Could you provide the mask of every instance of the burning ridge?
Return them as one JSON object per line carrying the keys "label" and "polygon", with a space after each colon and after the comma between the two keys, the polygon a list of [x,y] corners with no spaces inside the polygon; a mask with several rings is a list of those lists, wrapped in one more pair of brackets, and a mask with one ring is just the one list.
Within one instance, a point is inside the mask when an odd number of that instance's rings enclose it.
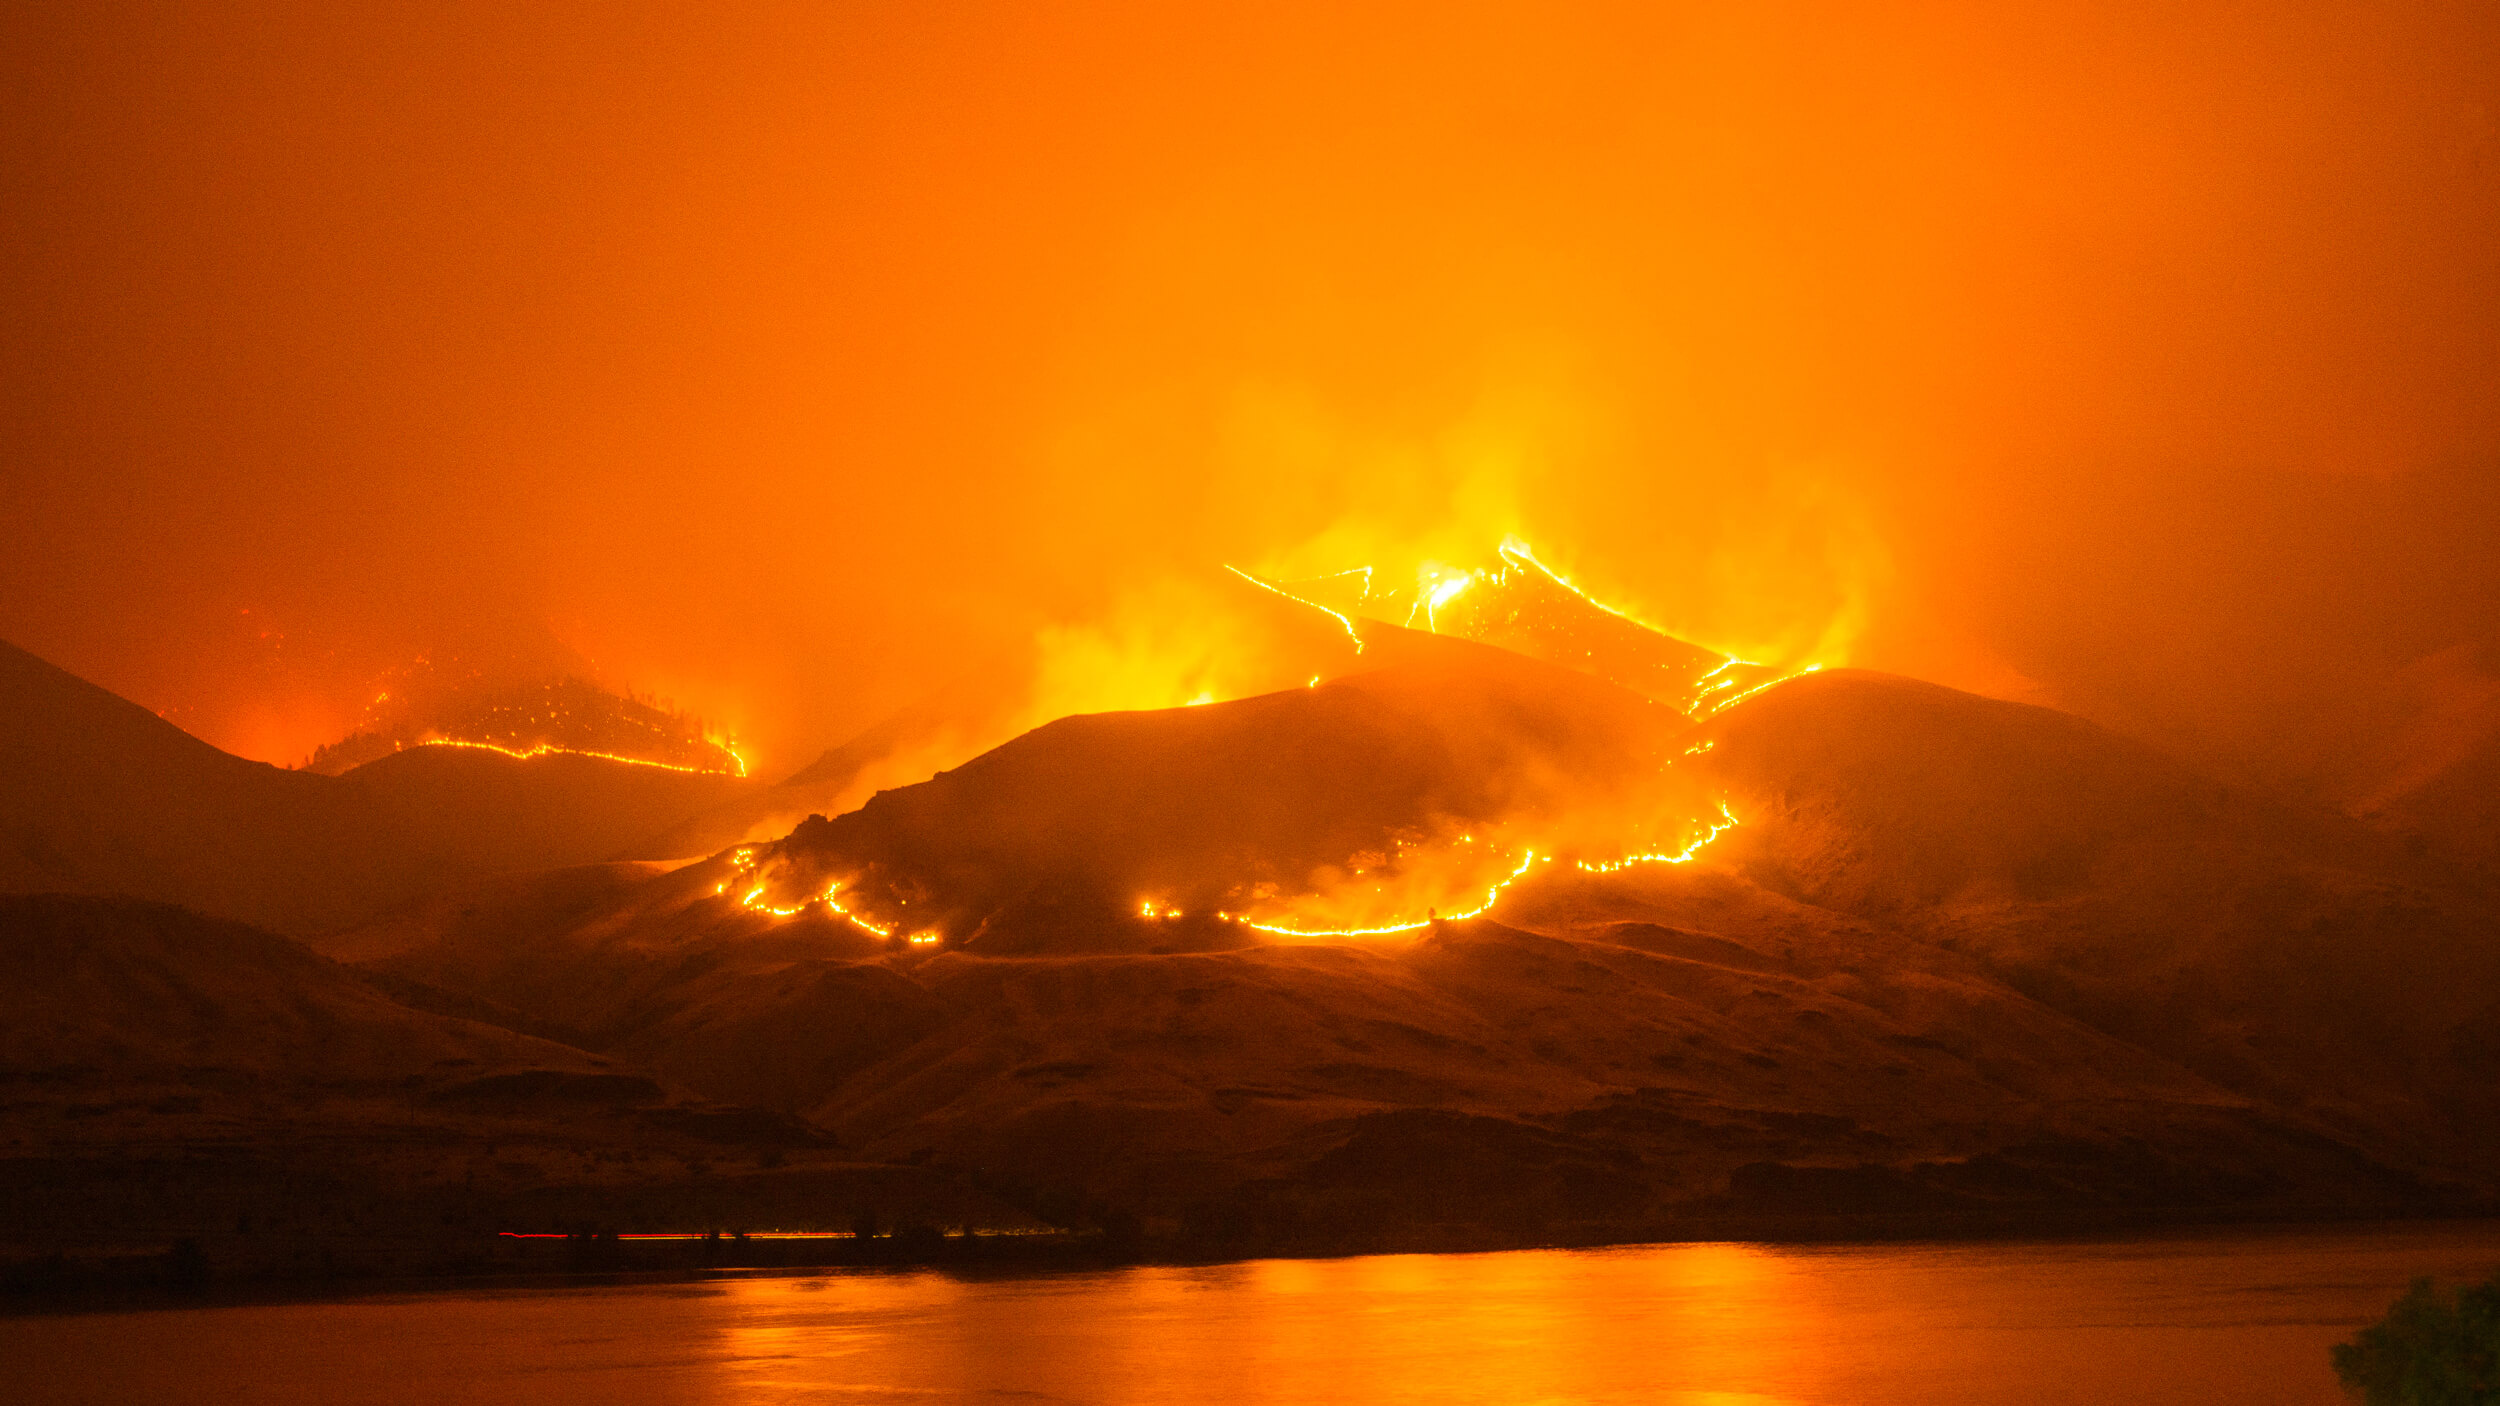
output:
{"label": "burning ridge", "polygon": [[712,734],[702,723],[652,701],[620,695],[575,676],[520,682],[487,683],[463,679],[444,685],[422,674],[377,696],[357,732],[316,750],[305,769],[333,776],[415,746],[453,746],[488,750],[519,758],[568,754],[694,773],[746,776],[746,762],[726,740]]}
{"label": "burning ridge", "polygon": [[1102,943],[1166,948],[1240,945],[1267,936],[1338,936],[1402,930],[1483,909],[1503,886],[1546,864],[1619,865],[1637,858],[1677,860],[1728,823],[1724,810],[1672,767],[1683,715],[1603,681],[1489,648],[1454,646],[1435,662],[1402,664],[1313,686],[1207,706],[1062,718],[920,785],[881,793],[850,815],[812,818],[778,845],[736,851],[719,891],[758,909],[791,914],[819,903],[877,936],[1003,953]]}

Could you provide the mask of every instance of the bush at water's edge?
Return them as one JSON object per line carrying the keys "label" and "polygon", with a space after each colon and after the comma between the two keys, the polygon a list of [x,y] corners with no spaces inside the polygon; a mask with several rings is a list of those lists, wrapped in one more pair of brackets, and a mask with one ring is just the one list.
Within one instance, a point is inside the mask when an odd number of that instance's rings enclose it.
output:
{"label": "bush at water's edge", "polygon": [[2453,1297],[2440,1293],[2428,1279],[2416,1279],[2383,1319],[2331,1350],[2333,1366],[2344,1387],[2370,1406],[2500,1406],[2500,1272],[2484,1283],[2462,1288]]}

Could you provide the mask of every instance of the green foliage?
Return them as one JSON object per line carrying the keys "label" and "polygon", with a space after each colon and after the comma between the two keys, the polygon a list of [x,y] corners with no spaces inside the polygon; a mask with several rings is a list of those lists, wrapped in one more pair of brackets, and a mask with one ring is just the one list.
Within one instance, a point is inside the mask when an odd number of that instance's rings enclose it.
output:
{"label": "green foliage", "polygon": [[2453,1298],[2439,1293],[2428,1279],[2417,1279],[2383,1319],[2331,1350],[2334,1368],[2346,1389],[2370,1406],[2500,1406],[2500,1273],[2482,1284],[2463,1288]]}

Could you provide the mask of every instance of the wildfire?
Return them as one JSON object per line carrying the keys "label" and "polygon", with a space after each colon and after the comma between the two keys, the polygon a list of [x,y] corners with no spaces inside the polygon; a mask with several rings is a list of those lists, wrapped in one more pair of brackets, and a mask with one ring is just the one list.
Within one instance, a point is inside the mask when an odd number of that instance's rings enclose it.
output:
{"label": "wildfire", "polygon": [[[892,939],[900,925],[881,925],[843,903],[839,897],[843,884],[838,880],[831,882],[823,894],[788,906],[775,905],[764,900],[770,885],[760,879],[739,898],[740,907],[777,918],[793,917],[820,903],[833,915],[841,918],[860,930],[883,939]],[[751,875],[757,864],[755,849],[742,847],[731,852],[730,861],[738,876]],[[908,940],[915,945],[930,945],[941,940],[942,935],[933,931],[910,935]],[[715,895],[726,894],[730,881],[725,879],[715,887]]]}
{"label": "wildfire", "polygon": [[[1447,913],[1429,912],[1423,918],[1356,927],[1319,928],[1264,921],[1228,912],[1216,913],[1217,920],[1284,937],[1313,938],[1385,936],[1424,930],[1437,922],[1469,919],[1487,914],[1496,906],[1504,892],[1538,866],[1554,862],[1554,856],[1526,849],[1515,867],[1488,887],[1481,900],[1468,910]],[[1741,824],[1725,801],[1720,802],[1720,817],[1680,851],[1635,853],[1607,862],[1574,861],[1576,870],[1593,874],[1610,874],[1642,864],[1680,865],[1692,862],[1723,833]],[[1139,903],[1139,917],[1151,921],[1170,921],[1185,916],[1179,908],[1159,900],[1145,899]],[[1461,843],[1473,843],[1473,835],[1461,837]]]}
{"label": "wildfire", "polygon": [[[1548,566],[1535,556],[1530,544],[1515,536],[1506,536],[1497,549],[1498,554],[1506,563],[1531,567],[1555,584],[1595,608],[1654,633],[1666,633],[1624,611],[1595,598],[1561,573]],[[1737,662],[1733,656],[1729,656],[1729,663]]]}
{"label": "wildfire", "polygon": [[[1631,687],[1689,716],[1709,716],[1776,684],[1823,668],[1819,661],[1787,673],[1733,653],[1691,645],[1590,594],[1569,577],[1542,561],[1528,542],[1512,535],[1499,542],[1496,562],[1475,570],[1428,564],[1411,590],[1378,591],[1373,566],[1358,566],[1323,576],[1274,581],[1227,564],[1224,570],[1261,590],[1328,616],[1360,655],[1372,608],[1392,619],[1397,605],[1426,630],[1527,650]],[[1384,860],[1361,855],[1311,876],[1307,892],[1288,896],[1267,885],[1233,892],[1226,901],[1254,912],[1221,911],[1191,894],[1191,915],[1162,895],[1133,898],[1138,922],[1217,921],[1284,939],[1350,939],[1420,932],[1439,922],[1491,914],[1519,881],[1557,861],[1578,874],[1611,875],[1642,865],[1690,865],[1740,821],[1724,799],[1714,815],[1692,814],[1678,849],[1632,847],[1659,843],[1645,820],[1617,826],[1586,813],[1573,819],[1574,830],[1461,837],[1433,862],[1411,866],[1399,860],[1400,839]],[[943,934],[906,920],[879,918],[894,899],[845,887],[858,876],[831,881],[813,895],[785,905],[776,898],[804,891],[795,876],[756,872],[761,851],[743,849],[730,856],[737,873],[715,891],[769,917],[793,917],[818,905],[865,933],[917,947],[942,943]],[[1193,706],[1214,702],[1220,694],[1193,681],[1164,699]],[[1716,741],[1687,737],[1684,757],[1708,754]]]}
{"label": "wildfire", "polygon": [[1711,714],[1715,714],[1738,702],[1793,679],[1821,671],[1824,666],[1819,662],[1809,664],[1793,673],[1770,679],[1715,703],[1707,711]]}
{"label": "wildfire", "polygon": [[[1344,614],[1227,564],[1224,569],[1249,583],[1286,599],[1322,612],[1334,619],[1344,630],[1358,655],[1364,651],[1364,642],[1353,620]],[[1370,567],[1361,567],[1334,575],[1349,575],[1359,571],[1365,576],[1367,594],[1370,580]]]}
{"label": "wildfire", "polygon": [[1435,585],[1423,598],[1427,627],[1437,633],[1437,611],[1468,589],[1477,580],[1477,573],[1465,573],[1446,578]]}
{"label": "wildfire", "polygon": [[743,757],[725,744],[712,743],[731,759],[732,766],[727,768],[696,767],[610,753],[569,748],[542,743],[525,750],[510,748],[491,743],[443,738],[433,738],[414,743],[415,747],[451,747],[492,751],[521,761],[547,755],[570,755],[691,774],[745,777],[748,771]]}
{"label": "wildfire", "polygon": [[1495,905],[1502,892],[1540,863],[1551,862],[1551,856],[1540,856],[1530,849],[1510,874],[1491,885],[1481,903],[1466,911],[1443,915],[1436,912],[1416,921],[1361,928],[1325,929],[1301,929],[1279,924],[1262,923],[1246,917],[1220,913],[1218,918],[1268,933],[1299,938],[1377,936],[1422,930],[1438,921],[1462,920],[1483,915]]}
{"label": "wildfire", "polygon": [[1702,850],[1726,830],[1736,827],[1740,823],[1723,800],[1720,807],[1723,822],[1712,822],[1706,832],[1677,853],[1645,853],[1626,856],[1616,861],[1600,863],[1577,862],[1576,867],[1585,872],[1601,874],[1617,872],[1635,865],[1652,863],[1683,864],[1693,861]]}

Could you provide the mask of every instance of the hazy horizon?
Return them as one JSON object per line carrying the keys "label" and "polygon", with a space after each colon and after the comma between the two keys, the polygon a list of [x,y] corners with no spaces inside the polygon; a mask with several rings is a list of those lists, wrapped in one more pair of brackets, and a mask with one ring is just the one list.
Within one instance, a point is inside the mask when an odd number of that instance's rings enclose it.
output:
{"label": "hazy horizon", "polygon": [[14,510],[0,524],[0,634],[240,754],[289,764],[348,730],[377,679],[427,651],[500,650],[579,662],[608,686],[666,697],[735,731],[769,775],[991,659],[1156,648],[1225,564],[1276,572],[1466,559],[1516,532],[1610,600],[1714,648],[1803,651],[2065,707],[2253,776],[2312,783],[2428,705],[2491,684],[2500,454],[2498,38],[2469,12],[2303,5],[2206,18],[1973,6],[1700,14],[1117,10],[1080,18],[773,5],[695,19],[651,7],[567,19],[457,6],[412,25],[282,5],[246,16],[178,4],[117,17],[34,8],[6,19],[6,439]]}

